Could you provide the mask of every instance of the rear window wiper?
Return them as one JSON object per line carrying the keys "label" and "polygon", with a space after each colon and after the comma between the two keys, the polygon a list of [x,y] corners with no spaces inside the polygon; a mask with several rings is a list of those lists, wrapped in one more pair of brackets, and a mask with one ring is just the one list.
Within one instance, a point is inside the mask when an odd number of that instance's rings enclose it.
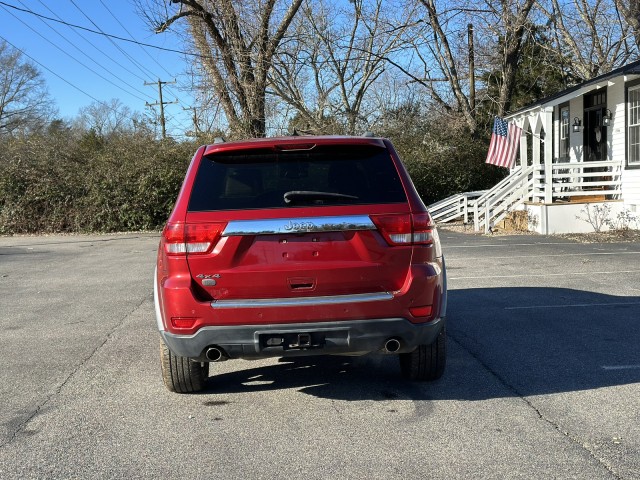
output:
{"label": "rear window wiper", "polygon": [[358,200],[359,197],[350,195],[330,192],[306,191],[289,191],[284,194],[284,200],[286,204],[306,203],[317,204],[322,204],[326,202],[334,202],[344,200]]}

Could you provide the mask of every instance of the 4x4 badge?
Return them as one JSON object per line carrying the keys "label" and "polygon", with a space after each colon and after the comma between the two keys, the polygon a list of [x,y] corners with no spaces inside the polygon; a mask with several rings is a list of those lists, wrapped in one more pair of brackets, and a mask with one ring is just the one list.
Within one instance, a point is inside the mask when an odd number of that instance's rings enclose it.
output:
{"label": "4x4 badge", "polygon": [[222,276],[219,274],[200,274],[195,277],[201,279],[202,285],[206,287],[206,286],[210,286],[210,287],[218,285],[216,280]]}
{"label": "4x4 badge", "polygon": [[203,279],[210,279],[214,278],[217,279],[221,277],[221,275],[219,274],[200,274],[196,276],[196,278]]}

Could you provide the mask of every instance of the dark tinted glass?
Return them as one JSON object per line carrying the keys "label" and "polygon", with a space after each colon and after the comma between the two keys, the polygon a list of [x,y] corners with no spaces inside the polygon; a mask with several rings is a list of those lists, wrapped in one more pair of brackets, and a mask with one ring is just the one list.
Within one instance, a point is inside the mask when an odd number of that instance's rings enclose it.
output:
{"label": "dark tinted glass", "polygon": [[270,150],[255,150],[211,155],[203,159],[196,177],[189,205],[189,211],[235,210],[240,209],[274,208],[311,205],[350,205],[406,202],[406,196],[397,172],[387,150],[374,147],[350,146],[318,147],[308,151],[277,152]]}

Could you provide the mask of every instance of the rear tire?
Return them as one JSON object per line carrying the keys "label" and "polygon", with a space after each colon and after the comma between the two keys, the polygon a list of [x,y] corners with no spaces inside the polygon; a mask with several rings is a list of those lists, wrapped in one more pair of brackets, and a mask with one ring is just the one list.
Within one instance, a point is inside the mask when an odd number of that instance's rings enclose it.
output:
{"label": "rear tire", "polygon": [[446,362],[446,329],[443,327],[435,341],[429,345],[420,345],[412,352],[399,354],[400,367],[403,376],[409,380],[428,381],[439,379],[444,373]]}
{"label": "rear tire", "polygon": [[189,358],[176,355],[172,353],[162,339],[160,341],[160,349],[162,376],[166,388],[172,392],[179,393],[192,393],[201,391],[204,387],[209,374],[209,363],[196,362]]}

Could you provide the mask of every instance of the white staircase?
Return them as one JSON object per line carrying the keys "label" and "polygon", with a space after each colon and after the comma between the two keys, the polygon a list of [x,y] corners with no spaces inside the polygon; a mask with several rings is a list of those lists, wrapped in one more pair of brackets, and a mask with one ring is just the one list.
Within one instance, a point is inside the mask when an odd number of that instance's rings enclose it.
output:
{"label": "white staircase", "polygon": [[457,194],[428,206],[433,219],[440,223],[446,223],[460,218],[466,225],[472,216],[475,231],[489,232],[493,225],[505,218],[508,213],[532,198],[534,166],[517,169],[489,190]]}

